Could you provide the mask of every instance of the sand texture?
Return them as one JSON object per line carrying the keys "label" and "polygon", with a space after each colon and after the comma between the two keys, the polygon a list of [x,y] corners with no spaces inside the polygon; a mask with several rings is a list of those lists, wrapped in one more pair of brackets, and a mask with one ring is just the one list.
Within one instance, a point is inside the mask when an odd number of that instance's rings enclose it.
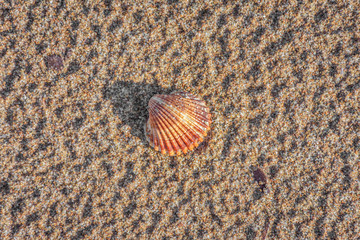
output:
{"label": "sand texture", "polygon": [[[360,23],[360,4],[356,1],[270,1],[260,4],[249,1],[182,1],[178,0],[156,1],[41,1],[0,0],[0,239],[360,239]],[[212,114],[212,123],[209,135],[197,149],[183,156],[170,157],[154,151],[146,141],[143,128],[148,115],[147,102],[156,93],[169,93],[175,90],[189,91],[205,100]]]}

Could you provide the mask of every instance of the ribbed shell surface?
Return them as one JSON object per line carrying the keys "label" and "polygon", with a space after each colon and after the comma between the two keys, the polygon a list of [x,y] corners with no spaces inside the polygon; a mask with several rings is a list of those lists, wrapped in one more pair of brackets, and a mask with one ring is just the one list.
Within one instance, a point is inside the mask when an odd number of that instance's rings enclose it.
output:
{"label": "ribbed shell surface", "polygon": [[161,151],[161,153],[171,155],[185,153],[198,145],[203,140],[210,128],[211,120],[211,115],[208,107],[206,107],[205,102],[192,94],[185,92],[174,92],[168,95],[156,95],[151,98],[148,105],[149,117],[145,127],[146,135],[147,139],[152,147],[157,151]]}

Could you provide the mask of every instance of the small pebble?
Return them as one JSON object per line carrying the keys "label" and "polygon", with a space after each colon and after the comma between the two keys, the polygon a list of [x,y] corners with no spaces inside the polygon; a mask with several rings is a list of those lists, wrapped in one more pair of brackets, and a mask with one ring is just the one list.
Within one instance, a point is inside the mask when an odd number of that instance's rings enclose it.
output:
{"label": "small pebble", "polygon": [[62,58],[58,55],[54,55],[56,54],[48,56],[45,59],[45,63],[47,67],[47,68],[59,71],[60,70],[64,67]]}
{"label": "small pebble", "polygon": [[257,168],[253,173],[253,174],[255,181],[257,181],[259,185],[261,190],[264,190],[266,187],[267,179],[265,174],[261,169]]}

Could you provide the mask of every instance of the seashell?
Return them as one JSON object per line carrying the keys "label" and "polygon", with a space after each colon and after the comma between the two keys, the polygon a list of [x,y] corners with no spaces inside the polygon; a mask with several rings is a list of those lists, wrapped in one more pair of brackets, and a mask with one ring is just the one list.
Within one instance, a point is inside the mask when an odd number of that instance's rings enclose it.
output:
{"label": "seashell", "polygon": [[158,94],[153,96],[150,100],[148,106],[149,118],[145,126],[146,137],[151,146],[157,151],[161,151],[162,154],[168,154],[171,156],[175,154],[179,155],[182,153],[186,153],[199,145],[207,134],[210,129],[211,119],[211,115],[209,110],[204,101],[190,93],[180,91],[178,92],[174,92],[168,95],[162,95]]}

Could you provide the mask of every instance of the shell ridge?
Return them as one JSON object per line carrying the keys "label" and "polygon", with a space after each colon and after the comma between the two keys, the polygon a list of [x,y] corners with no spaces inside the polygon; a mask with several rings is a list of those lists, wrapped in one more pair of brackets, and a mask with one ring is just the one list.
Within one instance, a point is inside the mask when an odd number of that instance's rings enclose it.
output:
{"label": "shell ridge", "polygon": [[161,137],[161,129],[159,127],[157,122],[155,121],[153,121],[154,127],[153,126],[154,130],[155,134],[156,132],[156,137],[159,143],[158,150],[162,151],[162,149],[165,149],[165,145],[163,139]]}
{"label": "shell ridge", "polygon": [[[169,112],[167,108],[163,107],[162,107],[160,111],[163,113],[163,117],[158,120],[160,120],[167,123],[166,124],[167,127],[172,129],[171,133],[173,138],[172,139],[176,141],[176,143],[180,148],[181,149],[185,147],[183,146],[186,146],[186,142],[183,139],[183,135],[181,131],[182,130],[181,127],[178,126],[179,120],[173,113]],[[174,118],[170,116],[172,115],[175,117]],[[177,147],[177,152],[179,149],[178,147]]]}
{"label": "shell ridge", "polygon": [[159,111],[155,111],[156,107],[155,106],[152,108],[153,112],[153,121],[156,127],[155,127],[157,134],[158,141],[160,142],[160,150],[162,153],[164,149],[164,151],[169,151],[169,153],[172,149],[172,147],[169,147],[168,144],[166,131],[163,130],[167,128],[164,128],[161,122],[157,121],[158,119]]}
{"label": "shell ridge", "polygon": [[183,118],[186,122],[188,124],[192,127],[192,130],[199,136],[203,135],[202,134],[202,131],[200,127],[199,129],[197,122],[191,121],[194,119],[186,113],[179,113],[181,114]]}
{"label": "shell ridge", "polygon": [[[170,109],[174,110],[174,109],[178,110],[176,113],[177,113],[183,116],[181,117],[186,120],[186,122],[192,126],[193,130],[195,130],[196,134],[198,137],[204,135],[202,136],[206,136],[206,132],[205,134],[202,133],[207,131],[209,127],[208,125],[204,124],[204,122],[206,122],[208,115],[208,109],[206,106],[205,108],[201,106],[201,112],[204,114],[199,114],[198,112],[194,111],[186,111],[186,114],[181,111],[179,111],[179,106],[175,107],[170,104],[167,103],[167,106],[171,108]],[[200,115],[202,119],[199,119]],[[204,116],[202,116],[206,114],[206,117]],[[193,108],[196,109],[200,109],[198,108]],[[173,104],[173,105],[177,105],[175,104],[177,103]]]}
{"label": "shell ridge", "polygon": [[[190,111],[186,111],[185,113],[182,111],[178,111],[182,118],[183,119],[186,121],[187,125],[190,125],[192,130],[198,138],[199,137],[208,135],[206,133],[210,127],[205,124],[202,122],[206,121],[205,116],[201,119],[197,119],[200,118],[196,116],[202,116],[202,115],[198,113],[195,115],[190,114],[195,112]],[[208,111],[202,111],[203,115],[209,116],[208,115]],[[207,110],[208,110],[208,108],[204,108]],[[200,108],[203,109],[203,108],[204,107]]]}
{"label": "shell ridge", "polygon": [[148,122],[150,123],[148,124],[151,129],[149,134],[152,135],[152,138],[150,138],[151,143],[149,144],[152,144],[156,150],[158,150],[157,147],[160,143],[159,139],[158,138],[158,134],[157,130],[153,121],[153,118],[149,118]]}
{"label": "shell ridge", "polygon": [[157,108],[158,106],[159,113],[163,113],[158,115],[156,119],[158,122],[159,126],[162,126],[160,127],[167,130],[162,132],[164,133],[162,135],[163,137],[165,142],[169,144],[166,145],[170,144],[171,146],[171,150],[169,147],[169,151],[170,153],[173,151],[178,152],[181,148],[180,146],[175,139],[174,132],[175,131],[174,129],[169,122],[167,117],[164,116],[164,109],[162,105],[158,105]]}
{"label": "shell ridge", "polygon": [[201,112],[204,114],[194,113],[189,113],[188,116],[199,125],[204,128],[206,128],[209,126],[206,123],[208,112],[206,111]]}
{"label": "shell ridge", "polygon": [[[206,106],[200,105],[200,107],[199,108],[199,104],[194,104],[194,106],[191,106],[191,109],[189,109],[194,111],[187,111],[194,121],[198,122],[200,125],[206,128],[209,127],[203,123],[207,121],[205,120],[208,120],[208,116],[209,110]],[[199,102],[203,102],[201,99]]]}
{"label": "shell ridge", "polygon": [[152,121],[154,125],[154,131],[156,132],[156,136],[159,143],[158,150],[162,152],[167,150],[166,143],[164,137],[163,138],[164,132],[160,124],[157,120],[157,117],[159,113],[158,108],[157,106],[158,102],[162,102],[162,99],[158,96],[162,96],[160,95],[155,95],[155,96],[151,98],[149,104],[149,108],[151,115]]}
{"label": "shell ridge", "polygon": [[188,117],[187,115],[180,111],[178,111],[177,114],[181,116],[178,118],[182,120],[182,123],[185,129],[185,132],[183,133],[189,133],[187,134],[191,135],[195,137],[191,137],[192,141],[193,141],[198,138],[200,138],[202,134],[193,123]]}
{"label": "shell ridge", "polygon": [[149,109],[149,113],[151,113],[148,122],[148,124],[151,129],[149,134],[153,135],[152,136],[152,139],[149,140],[152,140],[153,145],[157,147],[154,148],[158,148],[157,146],[161,144],[160,143],[158,136],[158,132],[156,126],[154,122],[153,115],[153,109],[151,106]]}

